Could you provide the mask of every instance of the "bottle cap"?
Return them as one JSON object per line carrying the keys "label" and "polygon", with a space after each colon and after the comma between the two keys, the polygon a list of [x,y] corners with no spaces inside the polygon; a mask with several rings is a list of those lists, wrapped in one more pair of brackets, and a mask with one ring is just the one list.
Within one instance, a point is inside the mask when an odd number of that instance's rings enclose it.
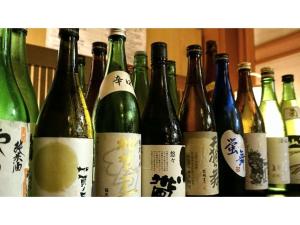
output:
{"label": "bottle cap", "polygon": [[81,55],[78,55],[77,60],[77,64],[80,64],[85,65],[85,56]]}
{"label": "bottle cap", "polygon": [[120,35],[126,37],[126,29],[122,28],[111,28],[110,31],[110,36],[113,35]]}
{"label": "bottle cap", "polygon": [[206,53],[214,51],[217,51],[217,44],[215,40],[209,40],[207,41],[206,42]]}
{"label": "bottle cap", "polygon": [[98,52],[98,54],[102,52],[104,52],[106,55],[107,51],[107,44],[103,42],[93,42],[92,45],[92,51],[93,55],[95,53],[97,54]]}
{"label": "bottle cap", "polygon": [[244,69],[248,69],[251,70],[251,63],[249,62],[242,62],[238,64],[238,70]]}
{"label": "bottle cap", "polygon": [[295,81],[294,80],[294,75],[292,74],[286,74],[282,76],[282,82],[287,82],[287,83]]}
{"label": "bottle cap", "polygon": [[25,28],[12,28],[12,32],[23,32],[26,36],[27,34],[27,29]]}
{"label": "bottle cap", "polygon": [[216,54],[216,60],[227,60],[228,61],[229,59],[229,55],[226,53],[218,53],[220,54]]}
{"label": "bottle cap", "polygon": [[274,70],[270,67],[265,67],[261,68],[261,79],[266,78],[273,78],[274,80]]}
{"label": "bottle cap", "polygon": [[187,48],[187,55],[189,55],[191,53],[195,53],[202,54],[202,49],[200,45],[195,44],[193,45],[189,45]]}
{"label": "bottle cap", "polygon": [[76,38],[78,41],[79,37],[79,28],[60,28],[59,31],[59,36],[61,37],[65,36],[67,37],[72,36]]}
{"label": "bottle cap", "polygon": [[157,60],[167,60],[167,44],[163,42],[155,42],[151,44],[151,61],[153,62]]}

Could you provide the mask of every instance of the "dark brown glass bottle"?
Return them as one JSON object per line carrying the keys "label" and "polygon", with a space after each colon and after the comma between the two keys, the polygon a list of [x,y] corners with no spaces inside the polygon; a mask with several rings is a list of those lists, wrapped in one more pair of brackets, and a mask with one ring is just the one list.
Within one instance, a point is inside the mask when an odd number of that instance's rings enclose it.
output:
{"label": "dark brown glass bottle", "polygon": [[215,195],[219,193],[218,166],[218,155],[217,136],[214,118],[212,110],[208,102],[205,89],[203,85],[201,60],[202,50],[200,45],[191,45],[187,47],[188,65],[188,69],[186,83],[182,101],[179,112],[181,129],[184,133],[184,143],[186,147],[186,172],[187,176],[186,193],[188,196]]}
{"label": "dark brown glass bottle", "polygon": [[212,40],[208,40],[206,43],[206,62],[205,71],[206,69],[204,80],[206,90],[209,101],[213,100],[212,99],[215,86],[216,74],[216,65],[215,61],[217,52],[217,45],[216,41]]}
{"label": "dark brown glass bottle", "polygon": [[267,194],[268,186],[268,179],[267,156],[267,146],[265,130],[263,119],[257,104],[255,100],[254,94],[252,88],[252,83],[250,75],[251,63],[247,62],[243,62],[238,65],[238,70],[239,82],[237,95],[236,104],[241,116],[243,125],[245,146],[246,153],[245,157],[245,166],[246,170],[245,187],[247,195],[261,196],[265,196]]}
{"label": "dark brown glass bottle", "polygon": [[93,59],[90,78],[87,91],[86,96],[85,95],[87,105],[90,115],[92,115],[94,107],[99,91],[99,89],[105,74],[106,64],[106,62],[107,44],[103,42],[94,42],[92,45],[92,49]]}

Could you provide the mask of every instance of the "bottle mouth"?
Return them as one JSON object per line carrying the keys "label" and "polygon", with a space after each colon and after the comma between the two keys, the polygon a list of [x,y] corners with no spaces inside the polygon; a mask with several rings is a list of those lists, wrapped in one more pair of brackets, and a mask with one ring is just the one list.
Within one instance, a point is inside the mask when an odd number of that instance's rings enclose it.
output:
{"label": "bottle mouth", "polygon": [[12,28],[12,32],[20,33],[24,33],[26,37],[27,33],[27,29],[25,28]]}
{"label": "bottle mouth", "polygon": [[229,59],[229,55],[226,53],[219,53],[217,54],[216,55],[216,61],[221,60],[223,60],[228,61]]}
{"label": "bottle mouth", "polygon": [[92,45],[92,54],[97,53],[99,53],[104,52],[106,55],[107,51],[107,44],[103,42],[93,42]]}
{"label": "bottle mouth", "polygon": [[251,70],[251,63],[249,62],[242,62],[238,64],[238,70],[247,69]]}
{"label": "bottle mouth", "polygon": [[110,30],[110,35],[109,36],[117,35],[124,36],[126,39],[126,29],[122,28],[113,28],[111,29]]}
{"label": "bottle mouth", "polygon": [[85,60],[85,56],[81,55],[78,55],[77,60],[77,64],[84,65],[85,65],[86,61]]}
{"label": "bottle mouth", "polygon": [[167,44],[164,42],[155,42],[151,44],[151,61],[152,63],[156,61],[162,61],[167,60]]}
{"label": "bottle mouth", "polygon": [[60,28],[59,31],[59,35],[61,38],[66,37],[75,37],[78,41],[79,37],[79,28]]}
{"label": "bottle mouth", "polygon": [[187,48],[187,56],[190,54],[202,54],[202,49],[200,45],[189,45]]}
{"label": "bottle mouth", "polygon": [[282,82],[284,82],[289,83],[294,81],[294,75],[292,74],[286,74],[282,76]]}

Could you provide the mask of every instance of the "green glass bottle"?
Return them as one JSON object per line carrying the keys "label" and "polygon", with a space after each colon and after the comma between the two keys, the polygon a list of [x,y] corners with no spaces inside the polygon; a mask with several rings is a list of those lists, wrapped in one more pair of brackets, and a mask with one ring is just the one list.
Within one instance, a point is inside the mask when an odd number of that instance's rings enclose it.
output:
{"label": "green glass bottle", "polygon": [[56,73],[51,88],[43,106],[37,122],[33,146],[33,158],[30,167],[30,180],[29,191],[31,196],[91,196],[92,184],[93,156],[93,133],[91,121],[79,82],[76,64],[77,56],[77,42],[79,38],[79,29],[63,28],[59,29],[60,43]]}
{"label": "green glass bottle", "polygon": [[126,37],[124,29],[111,29],[109,37],[109,46],[108,61],[104,79],[101,84],[98,98],[96,103],[93,117],[93,121],[96,134],[96,144],[95,149],[96,153],[95,184],[95,191],[97,196],[141,196],[141,149],[140,144],[141,140],[140,129],[140,118],[138,105],[130,77],[127,71],[127,67],[125,51],[125,43]]}
{"label": "green glass bottle", "polygon": [[152,75],[149,93],[149,97],[143,113],[141,128],[142,137],[142,196],[147,197],[164,197],[185,196],[185,149],[183,143],[183,139],[178,118],[172,104],[167,82],[167,72],[166,68],[167,60],[167,44],[163,42],[155,42],[151,44],[151,66]]}
{"label": "green glass bottle", "polygon": [[149,89],[148,72],[147,61],[147,57],[146,52],[142,51],[138,51],[135,53],[134,60],[134,64],[133,75],[134,81],[133,79],[133,84],[137,99],[139,107],[140,113],[142,115],[148,97]]}
{"label": "green glass bottle", "polygon": [[246,153],[245,158],[246,176],[245,181],[246,179],[245,188],[248,196],[264,196],[267,194],[268,186],[268,179],[267,156],[267,143],[263,118],[261,114],[255,99],[252,87],[252,83],[250,75],[251,66],[251,62],[243,62],[238,65],[238,71],[239,81],[237,97],[236,102],[237,107],[241,115],[243,126],[245,146]]}
{"label": "green glass bottle", "polygon": [[215,195],[219,193],[218,159],[218,141],[214,117],[212,109],[208,101],[207,94],[203,82],[203,75],[201,59],[202,49],[200,45],[191,45],[187,47],[188,65],[187,75],[184,93],[179,113],[181,129],[184,133],[184,143],[186,146],[186,172],[187,176],[186,193],[189,196],[204,196]]}
{"label": "green glass bottle", "polygon": [[29,129],[27,124],[29,121],[27,109],[15,79],[12,68],[10,51],[11,29],[0,28],[0,88],[1,92],[0,103],[0,184],[0,196],[10,196],[14,197],[27,196],[27,180],[29,168]]}
{"label": "green glass bottle", "polygon": [[[34,128],[39,112],[37,100],[32,83],[31,82],[28,69],[26,51],[26,41],[27,29],[12,29],[11,49],[11,53],[12,65],[15,77],[19,88],[23,97],[29,113],[30,121],[33,125],[30,127]],[[30,133],[34,133],[33,129]]]}
{"label": "green glass bottle", "polygon": [[85,95],[86,91],[85,76],[85,56],[81,55],[78,55],[77,62],[78,70],[79,80],[80,86],[84,95]]}
{"label": "green glass bottle", "polygon": [[285,74],[287,75],[282,76],[283,87],[283,91],[281,105],[281,111],[286,127],[287,134],[289,141],[289,149],[290,171],[290,175],[291,183],[288,188],[289,195],[298,195],[299,197],[300,191],[300,109],[297,103],[294,87],[294,75],[290,74]]}
{"label": "green glass bottle", "polygon": [[265,67],[261,69],[261,75],[262,91],[261,102],[259,108],[263,117],[265,128],[267,140],[268,168],[269,190],[270,194],[286,193],[286,184],[290,183],[289,161],[288,148],[288,140],[286,136],[285,127],[279,108],[275,92],[274,77],[274,71],[269,67]]}
{"label": "green glass bottle", "polygon": [[176,62],[171,60],[168,60],[167,63],[167,79],[168,87],[172,102],[173,105],[176,113],[177,115],[179,108],[179,103],[177,90],[176,75]]}

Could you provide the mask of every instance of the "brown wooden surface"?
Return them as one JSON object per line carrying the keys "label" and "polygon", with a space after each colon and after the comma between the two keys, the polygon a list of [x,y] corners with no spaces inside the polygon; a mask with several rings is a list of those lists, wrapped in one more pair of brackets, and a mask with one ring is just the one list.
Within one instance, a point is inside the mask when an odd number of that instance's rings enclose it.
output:
{"label": "brown wooden surface", "polygon": [[300,31],[296,32],[288,35],[260,45],[256,46],[255,53],[255,58],[256,64],[258,64],[273,60],[279,58],[295,53],[300,52]]}

